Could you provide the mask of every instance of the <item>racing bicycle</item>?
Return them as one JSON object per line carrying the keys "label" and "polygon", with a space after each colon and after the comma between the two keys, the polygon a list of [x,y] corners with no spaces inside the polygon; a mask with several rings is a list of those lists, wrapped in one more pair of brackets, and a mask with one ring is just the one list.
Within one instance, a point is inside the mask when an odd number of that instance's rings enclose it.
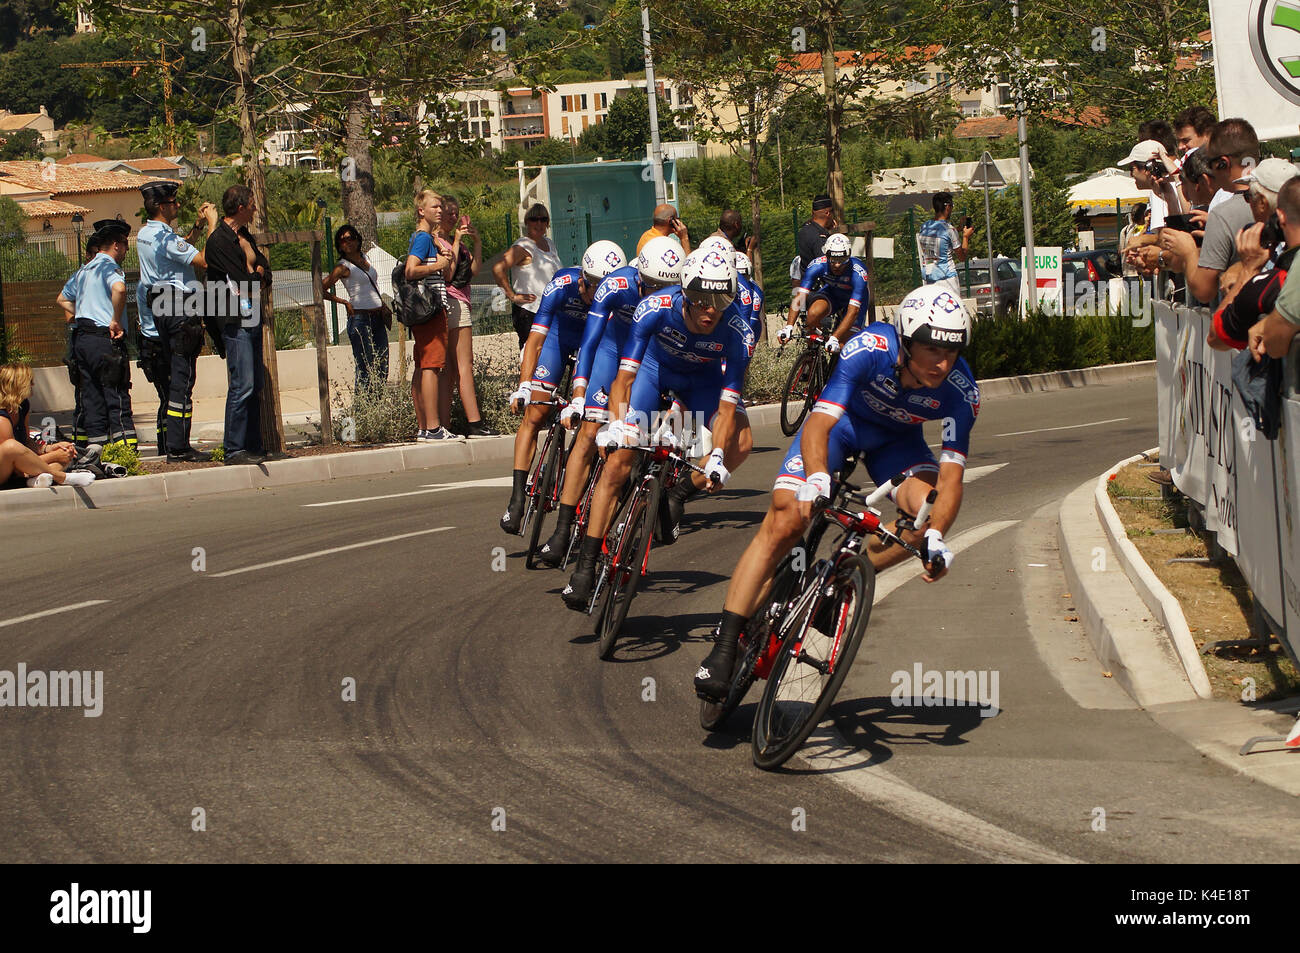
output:
{"label": "racing bicycle", "polygon": [[826,331],[802,328],[791,339],[801,339],[807,342],[804,349],[791,368],[785,383],[781,404],[781,430],[787,436],[794,435],[817,400],[829,378],[835,358],[828,354],[824,347],[830,335]]}

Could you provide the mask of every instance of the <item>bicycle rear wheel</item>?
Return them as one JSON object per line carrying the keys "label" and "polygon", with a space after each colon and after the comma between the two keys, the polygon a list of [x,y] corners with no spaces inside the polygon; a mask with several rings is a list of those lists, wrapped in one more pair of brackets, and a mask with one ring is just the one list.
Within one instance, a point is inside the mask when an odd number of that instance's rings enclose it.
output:
{"label": "bicycle rear wheel", "polygon": [[874,570],[868,561],[856,555],[843,555],[830,579],[831,595],[813,599],[787,633],[758,707],[752,738],[753,761],[759,767],[768,771],[782,765],[802,744],[827,713],[851,666],[869,619],[875,584]]}
{"label": "bicycle rear wheel", "polygon": [[533,511],[528,544],[525,555],[525,567],[530,570],[537,567],[536,554],[547,514],[552,511],[557,488],[563,484],[559,479],[566,432],[558,422],[551,426],[544,449],[537,478],[540,485]]}
{"label": "bicycle rear wheel", "polygon": [[807,398],[814,383],[813,378],[816,372],[816,353],[807,349],[798,359],[788,374],[783,393],[781,408],[781,431],[787,436],[794,436],[807,413],[810,405]]}
{"label": "bicycle rear wheel", "polygon": [[632,496],[606,583],[608,595],[604,613],[599,626],[598,654],[603,661],[611,657],[631,602],[638,588],[642,569],[651,540],[660,491],[660,483],[655,477],[646,491],[636,490]]}

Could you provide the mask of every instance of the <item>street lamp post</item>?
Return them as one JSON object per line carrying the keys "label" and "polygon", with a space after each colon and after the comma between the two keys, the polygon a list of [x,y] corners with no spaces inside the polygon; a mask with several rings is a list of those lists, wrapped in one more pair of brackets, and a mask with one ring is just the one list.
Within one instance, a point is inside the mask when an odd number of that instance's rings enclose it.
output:
{"label": "street lamp post", "polygon": [[[1039,300],[1037,289],[1035,269],[1033,222],[1030,191],[1026,117],[1025,112],[1025,94],[1023,82],[1017,82],[1016,108],[1018,120],[1018,134],[1022,205],[1025,235],[1026,260],[1024,265],[1025,269],[1026,288],[1029,292],[1034,306],[1037,307]],[[1013,30],[1018,36],[1019,4],[1018,0],[1012,0]],[[1017,65],[1022,62],[1020,48],[1016,47],[1015,54]]]}
{"label": "street lamp post", "polygon": [[646,88],[651,138],[651,161],[656,200],[656,205],[664,204],[666,200],[666,190],[663,173],[661,144],[659,135],[654,67],[651,43],[648,6],[648,0],[641,0],[642,37],[646,77]]}

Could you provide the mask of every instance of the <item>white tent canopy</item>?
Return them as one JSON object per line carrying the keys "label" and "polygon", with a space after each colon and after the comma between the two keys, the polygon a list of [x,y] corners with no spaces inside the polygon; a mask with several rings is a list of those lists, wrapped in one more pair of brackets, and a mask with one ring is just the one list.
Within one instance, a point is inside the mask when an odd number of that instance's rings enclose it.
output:
{"label": "white tent canopy", "polygon": [[1071,207],[1083,210],[1089,214],[1103,214],[1115,211],[1117,200],[1121,206],[1130,206],[1150,202],[1151,192],[1138,188],[1128,173],[1114,168],[1108,168],[1071,187],[1068,194],[1068,200]]}
{"label": "white tent canopy", "polygon": [[[868,193],[874,196],[882,196],[947,192],[955,192],[971,181],[979,166],[979,161],[964,162],[950,162],[937,165],[885,169],[873,174]],[[1020,166],[1018,158],[995,159],[994,163],[1008,185],[1018,184],[1020,180]],[[1032,165],[1029,172],[1032,179],[1033,174]]]}

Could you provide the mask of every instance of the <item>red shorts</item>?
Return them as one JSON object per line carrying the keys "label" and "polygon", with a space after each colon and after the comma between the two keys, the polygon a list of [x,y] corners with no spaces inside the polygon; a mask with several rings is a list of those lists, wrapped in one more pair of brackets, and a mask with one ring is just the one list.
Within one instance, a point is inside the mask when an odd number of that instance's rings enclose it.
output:
{"label": "red shorts", "polygon": [[448,332],[447,315],[444,309],[432,320],[411,328],[414,341],[414,356],[415,366],[417,370],[429,369],[440,370],[445,367]]}

